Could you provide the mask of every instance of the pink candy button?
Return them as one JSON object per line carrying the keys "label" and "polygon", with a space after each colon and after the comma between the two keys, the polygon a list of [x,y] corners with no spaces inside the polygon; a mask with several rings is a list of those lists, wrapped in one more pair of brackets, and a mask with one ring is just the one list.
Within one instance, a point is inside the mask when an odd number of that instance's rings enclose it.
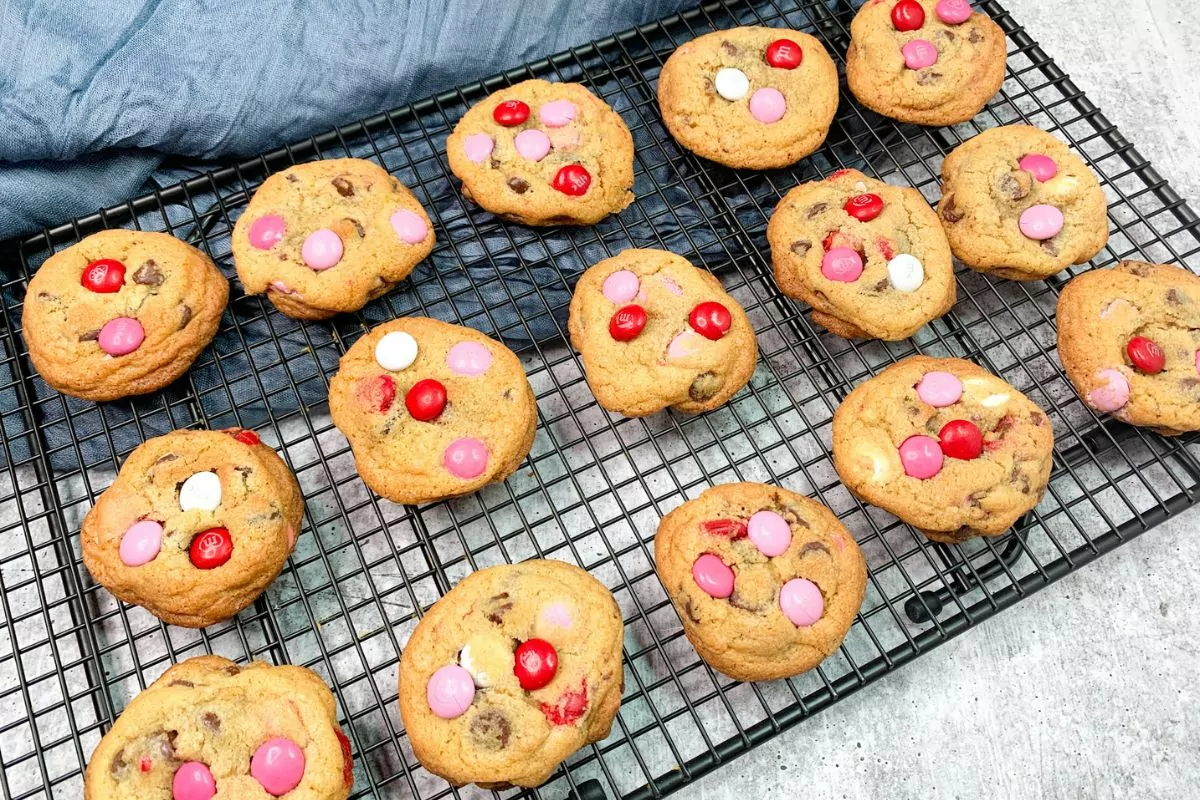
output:
{"label": "pink candy button", "polygon": [[935,8],[935,13],[942,22],[954,25],[960,24],[968,20],[972,13],[972,8],[968,0],[939,0]]}
{"label": "pink candy button", "polygon": [[672,294],[678,297],[682,297],[684,294],[682,287],[672,278],[668,276],[662,276],[661,281],[664,287]]}
{"label": "pink candy button", "polygon": [[422,217],[410,210],[397,210],[390,218],[390,224],[394,231],[401,240],[409,244],[416,244],[424,240],[428,234],[428,225]]}
{"label": "pink candy button", "polygon": [[702,554],[693,564],[692,572],[694,580],[701,589],[712,597],[719,599],[727,598],[733,593],[734,583],[734,572],[720,558],[712,554]]}
{"label": "pink candy button", "polygon": [[1018,164],[1019,168],[1032,174],[1034,178],[1040,182],[1045,182],[1054,178],[1057,173],[1057,166],[1054,160],[1044,154],[1029,154],[1020,159]]}
{"label": "pink candy button", "polygon": [[472,704],[475,694],[475,686],[471,674],[463,667],[456,665],[448,665],[442,667],[433,673],[427,686],[427,702],[434,714],[443,719],[453,719],[463,714]]}
{"label": "pink candy button", "polygon": [[566,126],[574,120],[577,112],[575,105],[569,100],[555,100],[542,105],[539,111],[539,117],[543,125],[554,128]]}
{"label": "pink candy button", "polygon": [[119,556],[125,565],[133,567],[141,566],[154,560],[160,552],[163,532],[163,527],[159,522],[151,520],[142,520],[130,526],[121,539],[119,547]]}
{"label": "pink candy button", "polygon": [[302,245],[301,255],[305,263],[314,270],[323,270],[334,266],[339,262],[343,254],[343,243],[337,233],[329,229],[319,229],[308,236]]}
{"label": "pink candy button", "polygon": [[[1097,410],[1106,413],[1112,413],[1122,408],[1128,403],[1130,395],[1130,389],[1128,381],[1124,374],[1116,369],[1109,368],[1100,370],[1095,377],[1101,382],[1099,386],[1087,394],[1087,403]],[[1197,368],[1200,372],[1200,354],[1197,358]]]}
{"label": "pink candy button", "polygon": [[899,455],[906,474],[914,478],[923,479],[931,478],[941,470],[943,464],[944,456],[938,442],[930,437],[922,435],[915,435],[907,438],[899,447]]}
{"label": "pink candy button", "polygon": [[520,155],[527,160],[535,162],[541,161],[550,152],[551,142],[548,136],[543,132],[536,129],[527,129],[517,134],[514,140],[514,147]]}
{"label": "pink candy button", "polygon": [[902,46],[902,53],[906,67],[913,70],[919,70],[931,66],[938,61],[938,52],[935,46],[927,40],[921,39],[915,39]]}
{"label": "pink candy button", "polygon": [[936,408],[946,407],[959,401],[963,391],[962,383],[957,377],[950,373],[942,371],[932,371],[925,374],[916,387],[917,394],[922,401]]}
{"label": "pink candy button", "polygon": [[602,291],[605,297],[614,303],[622,304],[630,301],[637,295],[640,285],[640,281],[636,274],[629,270],[618,270],[607,277],[603,282]]}
{"label": "pink candy button", "polygon": [[553,602],[544,607],[539,617],[545,624],[565,629],[570,629],[573,624],[573,619],[569,609],[565,603],[561,602]]}
{"label": "pink candy button", "polygon": [[298,291],[292,289],[282,281],[278,280],[273,280],[270,285],[271,289],[285,295],[291,295],[298,294]]}
{"label": "pink candy button", "polygon": [[782,613],[797,627],[807,627],[816,623],[823,616],[824,603],[819,587],[811,581],[800,577],[786,582],[780,590],[779,602]]}
{"label": "pink candy button", "polygon": [[673,361],[687,359],[700,353],[702,348],[707,340],[690,328],[673,337],[667,348],[667,359]]}
{"label": "pink candy button", "polygon": [[207,765],[201,762],[192,761],[182,764],[176,771],[172,781],[172,800],[209,800],[216,794],[216,785],[215,780]]}
{"label": "pink candy button", "polygon": [[305,769],[305,756],[300,747],[288,738],[277,737],[268,740],[258,747],[251,759],[250,773],[270,795],[279,796],[292,790],[301,782]]}
{"label": "pink candy button", "polygon": [[494,140],[488,134],[482,133],[478,133],[467,136],[464,140],[463,145],[464,152],[468,159],[475,163],[481,163],[489,157],[494,148]]}
{"label": "pink candy button", "polygon": [[489,368],[492,362],[492,353],[488,348],[477,342],[471,341],[464,341],[453,346],[447,354],[447,364],[450,369],[457,374],[469,377],[474,377],[484,374]]}
{"label": "pink candy button", "polygon": [[844,247],[835,247],[826,252],[822,260],[821,270],[823,275],[830,280],[842,282],[852,282],[858,279],[863,271],[863,259],[855,250]]}
{"label": "pink candy button", "polygon": [[1019,218],[1019,226],[1021,231],[1027,238],[1040,241],[1052,238],[1062,230],[1064,223],[1064,217],[1060,210],[1050,205],[1040,204],[1026,209]]}
{"label": "pink candy button", "polygon": [[782,119],[786,111],[786,102],[784,96],[776,89],[769,87],[765,87],[754,92],[749,102],[749,109],[752,116],[758,121],[765,124],[772,124]]}
{"label": "pink candy button", "polygon": [[131,353],[139,348],[145,338],[145,332],[143,326],[136,319],[125,317],[118,317],[108,322],[102,327],[98,336],[98,345],[106,353],[113,356],[119,356]]}
{"label": "pink candy button", "polygon": [[750,539],[762,553],[768,557],[774,557],[783,554],[788,548],[791,542],[792,535],[790,526],[784,518],[776,512],[768,510],[763,510],[752,515],[747,524],[747,531]]}
{"label": "pink candy button", "polygon": [[473,479],[482,474],[486,468],[489,456],[489,450],[483,442],[474,438],[460,438],[451,443],[444,452],[443,463],[446,469],[460,479]]}
{"label": "pink candy button", "polygon": [[286,230],[286,224],[282,217],[275,215],[266,215],[255,220],[251,225],[248,232],[248,238],[251,245],[257,249],[269,250],[282,240]]}

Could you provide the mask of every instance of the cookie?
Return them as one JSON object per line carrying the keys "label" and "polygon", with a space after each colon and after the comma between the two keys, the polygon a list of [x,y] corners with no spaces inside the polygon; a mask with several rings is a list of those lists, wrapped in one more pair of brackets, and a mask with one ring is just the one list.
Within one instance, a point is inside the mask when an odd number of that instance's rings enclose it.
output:
{"label": "cookie", "polygon": [[357,341],[342,358],[329,387],[330,415],[353,449],[357,469],[365,484],[382,497],[398,503],[419,504],[471,493],[490,483],[502,481],[515,471],[531,449],[537,425],[536,401],[520,362],[509,349],[478,331],[428,318],[409,317],[382,324]]}
{"label": "cookie", "polygon": [[141,606],[168,623],[197,629],[231,617],[251,604],[278,575],[295,544],[303,513],[303,502],[297,482],[280,457],[250,430],[232,429],[224,431],[180,430],[148,440],[129,455],[115,479],[84,518],[81,533],[83,560],[94,579],[122,601]]}
{"label": "cookie", "polygon": [[835,412],[832,429],[834,465],[843,483],[858,497],[893,514],[938,542],[960,542],[974,536],[996,536],[1004,533],[1039,502],[1047,486],[1052,467],[1053,434],[1048,418],[1031,400],[1004,381],[967,360],[913,356],[891,366],[853,390]]}
{"label": "cookie", "polygon": [[769,222],[767,234],[776,280],[783,293],[811,305],[815,322],[842,338],[908,339],[929,321],[943,316],[955,303],[956,287],[950,250],[936,214],[918,190],[887,185],[853,170],[841,170],[823,181],[803,184],[791,190],[777,206]]}
{"label": "cookie", "polygon": [[1070,381],[1088,406],[1132,425],[1148,427],[1166,436],[1200,430],[1200,277],[1180,267],[1125,261],[1112,269],[1088,271],[1068,282],[1059,298],[1056,315],[1059,357]]}
{"label": "cookie", "polygon": [[46,383],[59,392],[86,400],[109,401],[162,389],[184,375],[201,351],[213,340],[228,299],[228,282],[204,253],[167,234],[115,229],[98,232],[48,258],[29,281],[22,314],[22,328],[32,364]]}
{"label": "cookie", "polygon": [[468,110],[445,142],[450,169],[461,180],[464,197],[490,212],[511,221],[536,226],[567,225],[590,225],[627,207],[633,200],[633,138],[618,114],[579,83],[551,83],[534,78],[496,92]]}
{"label": "cookie", "polygon": [[631,249],[591,266],[578,280],[570,305],[569,330],[572,344],[580,353],[588,383],[602,408],[631,417],[645,416],[669,407],[684,413],[698,413],[722,406],[751,379],[757,359],[757,340],[745,312],[710,273],[692,266],[685,258],[663,250]]}
{"label": "cookie", "polygon": [[1107,204],[1103,190],[1085,163],[1054,136],[1031,126],[1013,125],[987,130],[954,149],[942,164],[942,197],[938,210],[954,255],[972,269],[1016,280],[1037,280],[1046,278],[1073,264],[1085,263],[1102,249],[1108,240]]}
{"label": "cookie", "polygon": [[1007,43],[1002,29],[982,12],[973,12],[969,0],[871,0],[863,4],[851,24],[846,73],[849,89],[862,105],[882,115],[903,122],[932,126],[947,126],[971,120],[999,90],[1004,81]]}
{"label": "cookie", "polygon": [[735,168],[766,169],[790,165],[815,151],[824,142],[837,108],[839,96],[837,68],[818,39],[807,34],[783,28],[740,27],[699,36],[675,50],[664,64],[658,82],[658,97],[663,120],[669,132],[683,147],[707,159]]}
{"label": "cookie", "polygon": [[817,502],[781,488],[757,483],[736,483],[711,488],[667,514],[659,524],[654,544],[656,570],[680,617],[688,639],[707,663],[732,679],[750,681],[771,680],[794,676],[814,667],[839,648],[863,601],[866,579],[866,565],[855,540],[829,509]]}
{"label": "cookie", "polygon": [[535,560],[515,565],[496,566],[468,575],[425,614],[403,650],[399,670],[399,701],[402,721],[414,754],[426,769],[456,785],[475,783],[485,788],[534,787],[544,783],[563,760],[584,745],[606,738],[620,703],[623,686],[621,613],[611,593],[584,570],[564,562]]}
{"label": "cookie", "polygon": [[84,800],[132,800],[136,798],[172,798],[176,800],[207,800],[211,798],[265,798],[281,796],[309,800],[345,800],[354,781],[349,741],[339,726],[334,697],[319,676],[306,668],[253,662],[243,668],[220,656],[198,656],[171,667],[129,704],[93,751],[84,776]]}

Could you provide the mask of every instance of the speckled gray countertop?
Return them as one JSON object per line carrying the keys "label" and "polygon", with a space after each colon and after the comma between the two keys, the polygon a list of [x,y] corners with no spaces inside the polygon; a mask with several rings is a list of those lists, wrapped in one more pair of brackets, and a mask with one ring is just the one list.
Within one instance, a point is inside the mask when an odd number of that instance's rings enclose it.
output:
{"label": "speckled gray countertop", "polygon": [[[789,797],[859,800],[1023,798],[1194,798],[1200,795],[1200,604],[1200,509],[1192,509],[757,749],[697,783],[685,796],[707,800]],[[1013,16],[1195,208],[1200,205],[1200,6],[1196,0],[1099,0],[1083,5],[1057,0],[1002,0]]]}

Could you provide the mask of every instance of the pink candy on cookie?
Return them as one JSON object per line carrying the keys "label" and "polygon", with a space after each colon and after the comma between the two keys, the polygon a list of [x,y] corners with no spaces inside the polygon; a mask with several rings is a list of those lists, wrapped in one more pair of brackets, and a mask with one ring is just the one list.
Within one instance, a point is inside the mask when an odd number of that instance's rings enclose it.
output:
{"label": "pink candy on cookie", "polygon": [[131,353],[138,349],[145,339],[145,330],[138,320],[127,317],[118,317],[106,323],[100,330],[97,341],[100,348],[106,353],[112,356],[119,356]]}
{"label": "pink candy on cookie", "polygon": [[862,258],[855,250],[844,247],[834,247],[824,254],[821,269],[823,276],[833,281],[844,282],[854,282],[861,276],[864,267]]}
{"label": "pink candy on cookie", "polygon": [[164,530],[161,523],[151,520],[141,520],[130,526],[122,537],[119,547],[119,556],[125,565],[133,567],[141,566],[154,560],[161,550],[162,538]]}
{"label": "pink candy on cookie", "polygon": [[824,608],[823,597],[818,586],[813,582],[803,578],[796,578],[786,582],[780,590],[779,602],[782,613],[797,627],[810,627],[822,618]]}
{"label": "pink candy on cookie", "polygon": [[468,136],[464,139],[463,146],[464,152],[469,160],[475,163],[481,163],[487,159],[491,154],[494,148],[495,143],[490,135],[483,133],[477,133]]}
{"label": "pink candy on cookie", "polygon": [[302,246],[301,255],[305,263],[311,268],[319,271],[333,267],[341,260],[343,253],[343,243],[337,233],[329,229],[320,229],[310,234],[305,240]]}
{"label": "pink candy on cookie", "polygon": [[935,8],[935,13],[939,20],[947,24],[956,25],[965,22],[971,17],[973,10],[968,0],[939,0]]}
{"label": "pink candy on cookie", "polygon": [[938,474],[943,466],[944,455],[938,442],[929,436],[915,435],[909,437],[902,442],[899,448],[900,459],[906,474],[911,477],[922,479],[928,479]]}
{"label": "pink candy on cookie", "polygon": [[457,665],[446,665],[433,673],[427,686],[427,701],[432,713],[443,719],[454,719],[466,712],[473,702],[476,690],[473,678],[467,670]]}
{"label": "pink candy on cookie", "polygon": [[931,66],[938,61],[938,52],[935,46],[927,40],[921,39],[915,39],[902,46],[902,54],[907,68],[913,70],[920,70]]}
{"label": "pink candy on cookie", "polygon": [[772,124],[782,119],[786,112],[786,101],[781,92],[771,87],[764,87],[754,92],[749,102],[749,109],[752,116],[758,121],[765,124]]}
{"label": "pink candy on cookie", "polygon": [[259,746],[251,758],[250,773],[268,793],[277,797],[291,791],[301,782],[305,769],[305,757],[302,749],[292,740],[280,736],[268,740]]}
{"label": "pink candy on cookie", "polygon": [[542,105],[539,110],[539,119],[543,125],[553,128],[563,127],[569,124],[575,119],[577,112],[576,106],[571,101],[563,99],[549,102]]}
{"label": "pink candy on cookie", "polygon": [[457,374],[469,377],[477,377],[484,374],[492,364],[492,355],[489,349],[480,343],[472,341],[465,341],[453,346],[447,354],[447,364],[450,369]]}
{"label": "pink candy on cookie", "polygon": [[963,391],[962,383],[955,375],[942,371],[932,371],[925,374],[916,387],[918,397],[924,402],[936,408],[946,407],[959,401]]}
{"label": "pink candy on cookie", "polygon": [[283,218],[278,215],[271,214],[259,218],[249,227],[248,236],[250,244],[257,249],[268,250],[274,247],[283,237],[286,231],[286,224]]}
{"label": "pink candy on cookie", "polygon": [[528,161],[539,162],[547,156],[551,149],[551,142],[546,133],[536,129],[528,129],[518,133],[514,139],[514,147],[521,156]]}
{"label": "pink candy on cookie", "polygon": [[697,558],[692,567],[693,579],[700,588],[709,595],[717,599],[723,599],[732,595],[734,587],[734,574],[731,568],[715,555],[706,553]]}
{"label": "pink candy on cookie", "polygon": [[1027,154],[1018,163],[1019,168],[1032,174],[1034,178],[1040,182],[1045,182],[1051,180],[1057,175],[1058,167],[1054,160],[1044,154]]}
{"label": "pink candy on cookie", "polygon": [[196,761],[183,763],[177,770],[172,778],[171,793],[172,800],[210,800],[216,793],[216,785],[214,777],[206,764]]}
{"label": "pink candy on cookie", "polygon": [[[1092,407],[1102,412],[1111,413],[1120,410],[1129,402],[1130,392],[1130,387],[1126,376],[1118,370],[1110,368],[1100,370],[1095,377],[1102,383],[1087,394],[1087,401]],[[1200,356],[1198,356],[1197,370],[1200,371]]]}
{"label": "pink candy on cookie", "polygon": [[776,557],[786,552],[791,543],[792,535],[790,526],[786,520],[776,512],[768,510],[761,510],[751,516],[747,524],[747,532],[750,539],[763,554],[768,557]]}
{"label": "pink candy on cookie", "polygon": [[446,469],[456,477],[466,480],[475,478],[482,474],[486,469],[489,457],[489,451],[486,445],[478,439],[472,438],[461,438],[454,441],[446,448],[443,458],[443,463]]}
{"label": "pink candy on cookie", "polygon": [[618,270],[609,275],[602,284],[602,291],[605,297],[614,303],[623,304],[632,300],[637,296],[640,286],[640,281],[636,274],[629,270]]}
{"label": "pink candy on cookie", "polygon": [[409,244],[416,244],[424,240],[428,234],[428,226],[423,218],[414,212],[407,210],[397,210],[390,218],[389,222],[394,231],[401,240]]}
{"label": "pink candy on cookie", "polygon": [[1062,212],[1053,206],[1042,204],[1038,204],[1026,209],[1019,218],[1019,227],[1023,235],[1032,240],[1040,241],[1051,239],[1061,231],[1064,225],[1064,218]]}

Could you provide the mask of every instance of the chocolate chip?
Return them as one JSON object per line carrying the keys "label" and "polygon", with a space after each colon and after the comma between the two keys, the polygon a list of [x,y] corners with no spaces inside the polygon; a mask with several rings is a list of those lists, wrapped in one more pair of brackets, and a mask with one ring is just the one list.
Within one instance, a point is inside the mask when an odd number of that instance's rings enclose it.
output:
{"label": "chocolate chip", "polygon": [[1006,414],[999,420],[993,430],[994,433],[1001,435],[1013,427],[1014,419],[1010,414]]}
{"label": "chocolate chip", "polygon": [[164,280],[163,273],[155,261],[151,259],[143,263],[134,273],[133,279],[136,284],[150,286],[158,286],[162,284]]}
{"label": "chocolate chip", "polygon": [[723,41],[721,47],[725,54],[731,57],[737,57],[740,52],[740,48],[735,44],[729,41]]}
{"label": "chocolate chip", "polygon": [[489,601],[490,607],[485,618],[494,624],[498,625],[502,624],[504,616],[512,609],[514,605],[506,591],[490,597]]}
{"label": "chocolate chip", "polygon": [[37,298],[42,301],[55,301],[59,299],[57,295],[55,295],[45,292],[39,292]]}
{"label": "chocolate chip", "polygon": [[1040,246],[1049,256],[1055,257],[1059,255],[1059,250],[1056,244],[1052,240],[1048,239],[1040,242]]}
{"label": "chocolate chip", "polygon": [[696,376],[689,388],[689,398],[696,402],[704,402],[711,399],[720,389],[724,381],[714,372],[709,371]]}
{"label": "chocolate chip", "polygon": [[998,177],[997,188],[1001,195],[1009,200],[1016,201],[1023,199],[1029,195],[1032,188],[1032,176],[1024,170],[1015,170]]}
{"label": "chocolate chip", "polygon": [[972,508],[981,508],[981,500],[987,496],[988,492],[977,492],[971,494],[967,499],[967,505]]}
{"label": "chocolate chip", "polygon": [[486,708],[475,715],[469,726],[469,730],[474,742],[482,748],[488,750],[504,750],[508,745],[511,734],[511,724],[507,715],[501,710],[494,708]]}
{"label": "chocolate chip", "polygon": [[806,216],[807,219],[812,219],[819,215],[828,209],[828,203],[817,203],[807,209]]}
{"label": "chocolate chip", "polygon": [[170,682],[167,686],[180,686],[188,688],[194,688],[195,684],[193,682],[186,680],[178,679]]}
{"label": "chocolate chip", "polygon": [[942,30],[938,32],[937,36],[946,40],[947,41],[954,41],[956,37],[952,31],[948,30]]}
{"label": "chocolate chip", "polygon": [[514,192],[518,194],[524,194],[529,188],[529,183],[523,179],[517,176],[512,176],[507,181],[508,187]]}
{"label": "chocolate chip", "polygon": [[513,390],[510,386],[510,388],[505,389],[503,395],[504,399],[509,400],[513,399]]}
{"label": "chocolate chip", "polygon": [[699,624],[701,621],[697,613],[692,599],[689,597],[685,599],[684,608],[686,616],[694,623]]}
{"label": "chocolate chip", "polygon": [[872,290],[877,293],[880,293],[888,289],[890,285],[888,278],[882,279],[872,286]]}
{"label": "chocolate chip", "polygon": [[123,746],[115,755],[110,767],[110,771],[113,777],[118,779],[122,777],[127,769],[128,763],[125,758],[125,751]]}
{"label": "chocolate chip", "polygon": [[241,477],[243,481],[246,481],[253,472],[253,468],[246,465],[238,465],[233,468]]}
{"label": "chocolate chip", "polygon": [[158,737],[159,740],[158,745],[160,753],[164,758],[173,759],[175,755],[175,741],[178,736],[178,730],[161,731]]}
{"label": "chocolate chip", "polygon": [[491,168],[496,169],[500,167],[500,163],[498,159],[494,157],[489,158],[489,164]]}
{"label": "chocolate chip", "polygon": [[703,80],[703,84],[705,89],[707,93],[715,93],[716,91],[715,84],[711,78],[706,75]]}
{"label": "chocolate chip", "polygon": [[800,507],[792,505],[786,505],[778,508],[778,512],[785,516],[790,524],[798,525],[805,528],[811,527],[805,518],[803,510]]}
{"label": "chocolate chip", "polygon": [[186,328],[192,318],[193,312],[189,305],[185,304],[181,304],[180,309],[180,324],[179,326],[180,330]]}
{"label": "chocolate chip", "polygon": [[359,238],[365,238],[365,230],[361,223],[357,220],[352,218],[347,218],[347,221],[351,223],[355,229],[357,234]]}
{"label": "chocolate chip", "polygon": [[978,43],[982,41],[984,37],[978,28],[973,28],[968,38],[971,43]]}
{"label": "chocolate chip", "polygon": [[1169,303],[1177,305],[1181,305],[1187,302],[1187,298],[1175,288],[1170,288],[1167,293],[1166,298]]}
{"label": "chocolate chip", "polygon": [[226,673],[231,676],[235,676],[239,674],[241,669],[237,664],[232,664],[224,668]]}
{"label": "chocolate chip", "polygon": [[94,341],[98,340],[100,329],[93,329],[95,330],[86,331],[80,334],[78,338],[79,342]]}
{"label": "chocolate chip", "polygon": [[174,453],[166,453],[158,458],[151,466],[152,468],[164,463],[176,460],[180,457]]}
{"label": "chocolate chip", "polygon": [[965,215],[957,208],[954,195],[950,194],[945,197],[942,204],[941,213],[944,220],[950,223],[956,223],[962,220]]}
{"label": "chocolate chip", "polygon": [[1148,277],[1150,274],[1150,265],[1143,262],[1130,262],[1130,271],[1131,273],[1140,277]]}
{"label": "chocolate chip", "polygon": [[221,726],[221,721],[217,714],[210,712],[205,712],[202,716],[202,724],[208,729],[214,732],[220,731]]}
{"label": "chocolate chip", "polygon": [[791,244],[790,249],[794,254],[800,257],[804,257],[808,253],[812,246],[811,242],[804,240],[796,240]]}
{"label": "chocolate chip", "polygon": [[354,188],[352,183],[343,176],[339,176],[331,180],[331,183],[337,191],[342,197],[350,197],[354,195]]}
{"label": "chocolate chip", "polygon": [[1194,392],[1200,389],[1200,379],[1190,377],[1181,379],[1180,384],[1184,391]]}
{"label": "chocolate chip", "polygon": [[288,173],[284,178],[289,182],[294,183],[298,182],[298,178],[293,174]]}
{"label": "chocolate chip", "polygon": [[922,86],[926,86],[934,84],[942,78],[942,74],[929,69],[919,71],[917,78],[917,83]]}
{"label": "chocolate chip", "polygon": [[757,603],[744,597],[736,588],[729,598],[730,604],[740,609],[755,613],[761,612],[764,607],[764,603]]}
{"label": "chocolate chip", "polygon": [[1032,411],[1029,416],[1031,423],[1039,427],[1045,424],[1046,420],[1046,416],[1039,411]]}
{"label": "chocolate chip", "polygon": [[821,552],[828,555],[830,551],[828,549],[823,543],[817,542],[808,542],[800,548],[798,555],[802,557],[810,552]]}

